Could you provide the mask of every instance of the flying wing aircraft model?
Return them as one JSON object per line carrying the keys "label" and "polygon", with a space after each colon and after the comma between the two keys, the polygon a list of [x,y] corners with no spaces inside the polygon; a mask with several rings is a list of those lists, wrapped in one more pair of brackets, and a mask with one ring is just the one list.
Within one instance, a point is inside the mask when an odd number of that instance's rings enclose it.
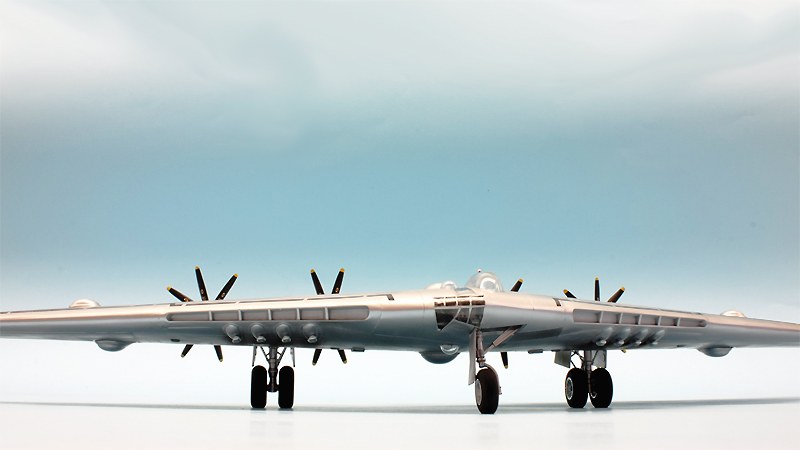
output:
{"label": "flying wing aircraft model", "polygon": [[[434,364],[449,363],[461,353],[469,354],[468,385],[474,385],[476,405],[482,414],[492,414],[497,410],[501,390],[497,371],[485,362],[487,352],[500,352],[504,366],[508,367],[508,352],[520,351],[530,353],[554,352],[555,362],[568,369],[565,381],[565,398],[570,407],[583,408],[589,399],[595,408],[607,408],[613,400],[613,382],[606,365],[608,350],[694,348],[711,357],[725,356],[735,347],[800,346],[799,324],[747,318],[736,310],[717,315],[630,306],[617,303],[625,288],[620,289],[605,302],[600,301],[599,280],[595,280],[594,300],[579,300],[567,290],[559,297],[520,293],[522,278],[506,293],[494,273],[479,271],[461,288],[451,281],[433,284],[421,290],[359,294],[340,294],[345,269],[340,269],[330,294],[326,294],[315,271],[310,271],[316,294],[308,297],[231,300],[226,298],[238,275],[233,276],[211,302],[199,267],[195,269],[201,301],[195,301],[172,287],[166,289],[180,301],[166,304],[104,307],[88,299],[77,300],[65,309],[0,312],[0,337],[92,341],[105,351],[118,351],[136,342],[183,344],[183,357],[196,345],[213,345],[219,360],[223,361],[222,345],[252,347],[251,408],[266,408],[267,393],[277,393],[279,408],[294,407],[294,364],[283,363],[287,350],[294,361],[294,348],[314,348],[314,365],[324,349],[337,350],[342,361],[347,362],[345,351],[388,350],[419,352],[424,359]],[[267,367],[254,364],[259,350],[266,357]]]}

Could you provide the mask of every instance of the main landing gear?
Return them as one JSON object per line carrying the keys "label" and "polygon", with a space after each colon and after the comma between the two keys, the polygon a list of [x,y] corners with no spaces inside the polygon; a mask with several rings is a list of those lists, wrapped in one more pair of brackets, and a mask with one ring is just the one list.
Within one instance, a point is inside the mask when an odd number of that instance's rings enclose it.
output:
{"label": "main landing gear", "polygon": [[584,351],[582,356],[577,353],[581,361],[581,367],[573,367],[567,374],[565,381],[565,395],[568,405],[573,408],[583,408],[589,399],[595,408],[608,408],[612,401],[613,395],[613,383],[610,373],[603,367],[598,367],[592,370],[592,366],[605,365],[605,351]]}
{"label": "main landing gear", "polygon": [[[290,365],[277,369],[287,349],[285,348],[279,353],[276,347],[269,347],[268,353],[264,351],[263,347],[254,347],[253,354],[253,367],[251,373],[251,408],[256,409],[264,409],[267,402],[267,393],[278,393],[278,405],[280,409],[292,409],[294,401],[294,369]],[[261,349],[268,363],[268,368],[255,364],[257,348]],[[291,352],[294,361],[294,351],[292,347]]]}

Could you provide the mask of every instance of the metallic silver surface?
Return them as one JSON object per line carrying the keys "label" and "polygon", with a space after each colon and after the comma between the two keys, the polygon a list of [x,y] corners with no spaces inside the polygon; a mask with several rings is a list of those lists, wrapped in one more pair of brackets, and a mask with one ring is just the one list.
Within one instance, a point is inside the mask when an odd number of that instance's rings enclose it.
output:
{"label": "metallic silver surface", "polygon": [[[318,296],[300,298],[270,298],[246,300],[160,304],[120,307],[103,307],[81,302],[79,307],[49,310],[0,312],[0,337],[11,338],[96,341],[104,349],[119,349],[132,343],[145,342],[188,344],[292,346],[301,348],[374,349],[425,352],[432,355],[457,348],[461,351],[470,348],[469,336],[476,327],[482,334],[481,344],[494,351],[546,351],[685,347],[701,349],[708,354],[721,352],[709,350],[741,347],[800,346],[800,325],[731,315],[719,315],[666,310],[474,288],[449,288],[371,294]],[[484,271],[475,283],[495,286]]]}

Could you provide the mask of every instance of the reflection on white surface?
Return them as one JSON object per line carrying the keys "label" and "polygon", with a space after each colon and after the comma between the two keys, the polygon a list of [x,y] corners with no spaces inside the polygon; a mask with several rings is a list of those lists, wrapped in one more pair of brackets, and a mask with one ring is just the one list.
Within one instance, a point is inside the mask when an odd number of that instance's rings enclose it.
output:
{"label": "reflection on white surface", "polygon": [[800,398],[782,399],[712,400],[656,402],[619,402],[608,410],[570,410],[560,403],[502,405],[495,416],[480,416],[472,405],[441,407],[415,406],[338,407],[326,406],[301,406],[292,411],[279,411],[273,408],[257,412],[241,406],[183,406],[132,404],[100,404],[0,402],[0,437],[3,449],[42,448],[98,448],[111,445],[117,448],[241,448],[245,446],[288,448],[485,448],[495,447],[574,448],[586,446],[596,448],[797,448],[798,440],[794,425],[800,417]]}

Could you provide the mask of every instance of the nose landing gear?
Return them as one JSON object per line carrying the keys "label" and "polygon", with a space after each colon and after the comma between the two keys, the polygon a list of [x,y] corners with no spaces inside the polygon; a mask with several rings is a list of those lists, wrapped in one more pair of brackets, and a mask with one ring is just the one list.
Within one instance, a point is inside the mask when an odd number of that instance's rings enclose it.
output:
{"label": "nose landing gear", "polygon": [[[501,391],[498,376],[495,370],[485,362],[485,355],[481,330],[477,328],[472,333],[470,337],[470,361],[469,384],[474,384],[476,405],[482,414],[494,414],[498,407]],[[476,366],[482,369],[475,374]]]}

